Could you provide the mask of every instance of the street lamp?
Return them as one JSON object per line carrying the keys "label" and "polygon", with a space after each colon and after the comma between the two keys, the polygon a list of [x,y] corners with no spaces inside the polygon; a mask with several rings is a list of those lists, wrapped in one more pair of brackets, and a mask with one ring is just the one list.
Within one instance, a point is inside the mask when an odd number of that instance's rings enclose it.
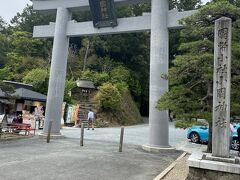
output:
{"label": "street lamp", "polygon": [[117,26],[117,20],[115,12],[114,1],[115,0],[89,0],[91,15],[92,13],[93,23],[94,27],[98,28],[107,27],[112,27]]}

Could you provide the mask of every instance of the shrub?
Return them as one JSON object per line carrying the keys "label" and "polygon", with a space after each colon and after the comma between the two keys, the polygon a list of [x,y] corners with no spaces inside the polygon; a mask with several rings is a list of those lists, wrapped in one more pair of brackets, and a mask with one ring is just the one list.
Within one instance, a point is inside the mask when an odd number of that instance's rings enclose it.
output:
{"label": "shrub", "polygon": [[95,99],[98,103],[99,108],[103,110],[110,111],[115,111],[119,110],[121,103],[122,98],[120,93],[116,86],[110,83],[104,83],[103,85],[99,87],[99,90],[95,97]]}
{"label": "shrub", "polygon": [[121,95],[128,90],[128,86],[127,83],[123,82],[119,83],[116,83],[115,86],[117,88]]}
{"label": "shrub", "polygon": [[100,86],[105,83],[109,81],[110,78],[108,73],[104,72],[100,73],[95,73],[94,76],[94,85],[98,87],[99,86]]}
{"label": "shrub", "polygon": [[95,72],[93,71],[87,70],[83,72],[82,73],[80,77],[80,79],[92,81],[94,82],[94,76]]}

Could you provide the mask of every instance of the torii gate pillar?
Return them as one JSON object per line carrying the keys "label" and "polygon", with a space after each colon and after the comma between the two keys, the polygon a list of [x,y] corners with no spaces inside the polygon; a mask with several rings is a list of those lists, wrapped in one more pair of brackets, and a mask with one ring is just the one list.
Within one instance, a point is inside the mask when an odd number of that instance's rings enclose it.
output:
{"label": "torii gate pillar", "polygon": [[170,147],[169,144],[169,126],[168,111],[160,111],[156,109],[157,102],[160,96],[168,90],[168,80],[164,79],[161,75],[168,74],[169,54],[169,43],[168,20],[168,16],[169,5],[168,0],[152,0],[151,21],[151,41],[150,64],[150,86],[149,103],[150,103],[149,110],[149,146],[152,148],[166,148]]}
{"label": "torii gate pillar", "polygon": [[52,56],[50,74],[48,90],[46,110],[46,121],[44,125],[43,133],[46,134],[48,133],[49,121],[53,121],[52,127],[50,132],[55,135],[60,135],[61,116],[62,112],[62,106],[64,94],[66,74],[67,62],[68,51],[69,43],[69,37],[66,36],[67,24],[71,17],[71,12],[65,8],[59,7],[57,9],[56,23],[55,28]]}

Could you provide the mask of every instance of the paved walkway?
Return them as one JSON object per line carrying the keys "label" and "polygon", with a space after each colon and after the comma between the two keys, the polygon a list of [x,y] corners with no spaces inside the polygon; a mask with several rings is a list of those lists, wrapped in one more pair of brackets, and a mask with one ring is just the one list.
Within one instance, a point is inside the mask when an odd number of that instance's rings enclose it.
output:
{"label": "paved walkway", "polygon": [[0,179],[5,180],[81,180],[151,180],[161,172],[175,160],[182,152],[170,153],[145,153],[139,146],[133,145],[125,145],[122,153],[118,153],[118,143],[110,142],[90,140],[86,141],[84,147],[79,147],[79,140],[77,139],[63,138],[65,139],[52,140],[50,144],[46,144],[45,140],[36,137],[29,139],[24,139],[12,141],[0,142]]}
{"label": "paved walkway", "polygon": [[[176,149],[186,151],[190,153],[198,151],[202,151],[206,150],[207,145],[203,144],[196,144],[189,142],[189,141],[186,136],[187,134],[187,130],[179,129],[175,128],[173,123],[170,123],[169,130],[169,135],[170,145],[176,148]],[[144,144],[148,144],[149,140],[149,131],[148,124],[143,124],[141,125],[131,126],[125,127],[124,139],[124,143],[129,144],[138,145],[140,146]],[[120,128],[121,127],[118,127],[114,128],[95,128],[95,130],[94,131],[85,129],[85,138],[87,142],[89,140],[102,141],[118,143],[119,142]],[[78,128],[64,128],[62,131],[62,135],[63,133],[65,137],[71,138],[78,139],[80,138],[80,129]]]}

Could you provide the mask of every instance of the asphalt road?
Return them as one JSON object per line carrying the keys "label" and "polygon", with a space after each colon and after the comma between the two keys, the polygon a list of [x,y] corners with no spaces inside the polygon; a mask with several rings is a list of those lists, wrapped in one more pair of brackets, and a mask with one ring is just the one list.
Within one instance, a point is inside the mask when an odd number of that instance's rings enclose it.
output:
{"label": "asphalt road", "polygon": [[[45,139],[42,139],[37,136],[30,138],[5,141],[0,141],[0,180],[68,180],[151,180],[164,170],[175,160],[179,157],[182,151],[154,153],[144,152],[140,146],[132,144],[124,144],[123,152],[118,152],[118,144],[115,137],[118,130],[119,129],[110,128],[106,129],[98,129],[86,132],[87,139],[84,142],[84,147],[80,146],[79,139],[76,138],[79,136],[79,129],[63,129],[63,132],[69,136],[77,136],[74,138],[52,139],[48,144]],[[105,140],[101,140],[104,136]]]}

